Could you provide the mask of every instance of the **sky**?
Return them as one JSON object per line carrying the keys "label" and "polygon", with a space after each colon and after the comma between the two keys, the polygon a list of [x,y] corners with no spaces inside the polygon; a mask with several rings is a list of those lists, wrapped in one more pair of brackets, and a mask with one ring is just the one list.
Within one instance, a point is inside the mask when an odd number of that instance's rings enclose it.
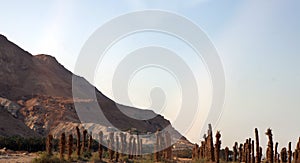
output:
{"label": "sky", "polygon": [[[267,128],[272,127],[274,134],[274,140],[280,142],[279,147],[287,146],[288,142],[292,141],[294,146],[300,135],[299,125],[300,121],[300,63],[300,1],[294,0],[283,1],[275,0],[224,1],[198,0],[182,1],[178,0],[150,1],[143,0],[105,1],[53,0],[5,1],[1,0],[0,21],[0,33],[4,35],[10,40],[32,54],[48,54],[56,57],[58,61],[68,69],[74,72],[77,58],[86,41],[97,29],[110,20],[124,14],[136,11],[151,10],[160,10],[172,12],[187,18],[201,28],[206,34],[217,50],[222,62],[225,75],[225,99],[222,114],[216,126],[214,126],[214,131],[220,130],[222,134],[222,146],[233,147],[234,141],[243,142],[246,138],[254,137],[254,128],[258,126],[262,145],[267,145],[267,140],[264,134]],[[113,94],[112,83],[113,73],[122,59],[132,50],[151,45],[160,45],[176,52],[191,68],[196,75],[200,101],[199,107],[208,108],[211,104],[212,95],[211,91],[213,87],[210,81],[209,74],[206,70],[204,61],[196,58],[189,46],[181,41],[171,36],[155,32],[145,32],[131,35],[121,40],[109,49],[103,60],[103,64],[97,67],[94,81],[91,81],[102,93],[122,104]],[[144,108],[151,106],[150,90],[156,86],[164,88],[167,99],[164,109],[153,110],[163,115],[172,122],[175,120],[180,108],[180,89],[173,76],[159,68],[152,68],[137,73],[131,79],[128,93],[133,106]],[[202,137],[199,132],[203,127],[203,115],[205,111],[196,114],[194,123],[190,126],[190,130],[183,134],[193,142],[198,142]],[[86,74],[77,74],[83,76]]]}

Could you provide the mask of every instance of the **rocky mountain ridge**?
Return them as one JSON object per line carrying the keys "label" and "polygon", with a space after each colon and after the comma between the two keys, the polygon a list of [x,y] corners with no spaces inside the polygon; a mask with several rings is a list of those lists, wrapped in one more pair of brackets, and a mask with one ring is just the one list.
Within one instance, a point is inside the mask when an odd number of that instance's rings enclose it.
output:
{"label": "rocky mountain ridge", "polygon": [[[158,130],[170,126],[170,122],[160,115],[156,115],[154,118],[147,120],[139,120],[128,117],[119,110],[116,103],[108,98],[90,84],[83,78],[75,75],[66,69],[52,56],[42,54],[34,56],[8,40],[5,36],[0,35],[0,104],[2,115],[6,117],[7,121],[6,125],[0,125],[0,136],[10,136],[14,135],[29,136],[45,136],[50,133],[58,135],[62,132],[75,132],[74,127],[81,124],[73,103],[79,103],[83,105],[94,103],[101,105],[101,108],[107,119],[117,128],[125,132],[133,128],[142,133],[153,133]],[[135,108],[126,106],[122,106],[123,111],[126,110],[132,114],[156,114],[151,111],[145,111]],[[87,85],[94,88],[97,99],[81,98],[86,96],[84,93]],[[72,89],[75,89],[79,92],[83,92],[78,99],[72,97]],[[16,129],[16,132],[8,133],[5,131],[17,126],[16,125],[22,126],[22,129]],[[74,78],[80,83],[78,87],[72,88],[72,78]],[[171,127],[172,134],[182,137],[177,131]],[[112,127],[104,122],[100,121],[100,125],[107,128]],[[96,127],[89,123],[90,127]],[[1,128],[6,130],[2,132]]]}

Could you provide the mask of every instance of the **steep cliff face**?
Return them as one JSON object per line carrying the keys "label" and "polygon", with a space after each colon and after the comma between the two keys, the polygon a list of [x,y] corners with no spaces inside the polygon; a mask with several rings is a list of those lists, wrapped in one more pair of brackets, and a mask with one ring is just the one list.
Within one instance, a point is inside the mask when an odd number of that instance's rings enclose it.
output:
{"label": "steep cliff face", "polygon": [[[134,128],[142,132],[152,132],[170,125],[169,121],[151,111],[147,111],[127,106],[122,106],[122,110],[132,114],[140,115],[147,114],[155,114],[154,118],[147,120],[139,120],[128,117],[119,110],[116,103],[105,96],[95,88],[97,99],[91,99],[83,93],[85,93],[86,86],[93,87],[83,78],[75,75],[66,69],[52,56],[42,54],[34,56],[27,52],[8,40],[2,35],[0,35],[0,96],[16,103],[15,115],[20,115],[15,117],[10,113],[8,109],[2,109],[6,112],[0,116],[10,117],[11,127],[21,123],[28,128],[30,132],[34,131],[36,134],[44,136],[49,133],[53,133],[58,134],[63,131],[72,131],[80,122],[73,102],[82,104],[82,106],[87,106],[92,103],[96,103],[100,105],[103,112],[111,124],[100,121],[100,124],[107,127],[112,124],[114,126],[124,131]],[[72,97],[72,77],[82,84],[75,88],[78,92],[82,92],[79,99],[74,100]],[[175,130],[173,131],[178,135],[181,135]],[[13,133],[9,133],[6,135],[13,135]],[[16,123],[13,122],[15,119]]]}

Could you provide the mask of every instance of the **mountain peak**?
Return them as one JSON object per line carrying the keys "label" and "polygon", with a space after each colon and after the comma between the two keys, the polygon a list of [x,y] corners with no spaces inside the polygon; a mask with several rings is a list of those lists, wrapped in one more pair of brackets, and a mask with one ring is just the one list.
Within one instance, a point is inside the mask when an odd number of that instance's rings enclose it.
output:
{"label": "mountain peak", "polygon": [[7,40],[7,39],[4,35],[0,34],[0,40]]}
{"label": "mountain peak", "polygon": [[55,57],[52,56],[47,54],[37,54],[39,55],[34,55],[34,58],[38,59],[46,63],[58,63],[58,62]]}

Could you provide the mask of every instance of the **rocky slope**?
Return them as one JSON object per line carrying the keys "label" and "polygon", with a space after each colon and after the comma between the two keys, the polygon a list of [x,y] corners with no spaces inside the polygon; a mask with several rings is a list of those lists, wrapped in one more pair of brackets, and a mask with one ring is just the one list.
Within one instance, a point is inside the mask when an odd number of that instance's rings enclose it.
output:
{"label": "rocky slope", "polygon": [[20,114],[19,116],[19,111],[20,107],[19,105],[9,100],[4,98],[0,98],[0,135],[3,136],[7,136],[18,135],[24,137],[29,137],[40,136],[40,135],[36,133],[26,125],[25,125],[23,120],[22,119]]}
{"label": "rocky slope", "polygon": [[[33,133],[30,135],[39,135],[44,136],[50,133],[57,135],[63,132],[74,132],[74,127],[79,125],[80,121],[77,115],[74,107],[74,103],[78,103],[84,107],[80,109],[88,109],[91,104],[96,103],[101,106],[102,111],[111,124],[105,122],[100,120],[99,125],[108,128],[112,125],[124,131],[134,128],[143,133],[154,132],[158,129],[164,128],[170,124],[168,120],[164,119],[161,115],[157,115],[153,118],[148,120],[139,120],[128,117],[119,110],[116,103],[105,96],[99,91],[87,82],[84,78],[76,76],[59,64],[54,57],[46,55],[38,55],[34,56],[17,46],[2,35],[0,35],[0,97],[10,100],[14,105],[14,109],[2,107],[0,116],[0,120],[4,119],[7,121],[6,125],[0,124],[0,131],[0,135],[9,136],[16,134],[21,135],[26,135],[26,133]],[[122,111],[126,110],[132,114],[155,114],[154,112],[141,110],[126,106],[122,106]],[[74,100],[72,96],[72,77],[76,79],[80,86],[74,88],[77,92],[81,92],[80,97]],[[93,87],[96,92],[97,99],[92,99],[85,95],[86,86]],[[6,132],[7,128],[16,128],[13,133]],[[174,135],[181,136],[176,130],[171,129]],[[92,129],[96,127],[87,122]],[[5,126],[5,131],[1,130],[2,127]],[[16,126],[22,126],[17,129]]]}

